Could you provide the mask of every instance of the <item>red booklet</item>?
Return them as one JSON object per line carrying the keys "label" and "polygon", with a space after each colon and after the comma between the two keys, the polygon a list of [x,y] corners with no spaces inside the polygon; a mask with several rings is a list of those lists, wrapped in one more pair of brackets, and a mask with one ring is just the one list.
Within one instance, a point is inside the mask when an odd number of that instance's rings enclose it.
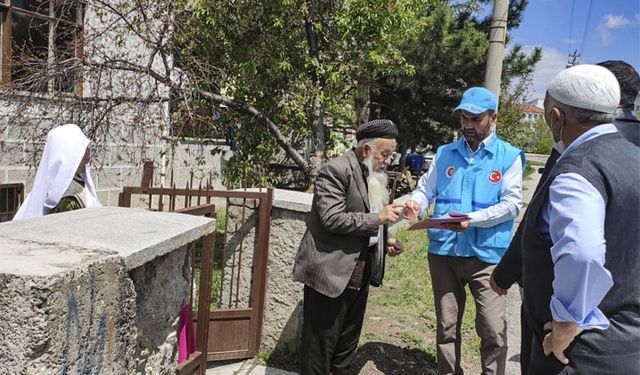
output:
{"label": "red booklet", "polygon": [[457,223],[469,220],[469,216],[464,213],[452,211],[444,215],[436,218],[428,218],[418,222],[409,227],[408,230],[413,230],[431,228],[441,228],[443,223]]}

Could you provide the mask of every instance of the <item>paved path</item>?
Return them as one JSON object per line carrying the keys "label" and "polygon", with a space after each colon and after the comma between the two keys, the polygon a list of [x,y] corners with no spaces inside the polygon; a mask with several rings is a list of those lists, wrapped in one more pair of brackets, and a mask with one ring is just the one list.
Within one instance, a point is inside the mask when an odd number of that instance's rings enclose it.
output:
{"label": "paved path", "polygon": [[226,362],[215,362],[209,363],[210,368],[207,369],[206,374],[209,375],[295,375],[295,373],[255,364],[250,359],[245,361],[235,362],[234,361]]}

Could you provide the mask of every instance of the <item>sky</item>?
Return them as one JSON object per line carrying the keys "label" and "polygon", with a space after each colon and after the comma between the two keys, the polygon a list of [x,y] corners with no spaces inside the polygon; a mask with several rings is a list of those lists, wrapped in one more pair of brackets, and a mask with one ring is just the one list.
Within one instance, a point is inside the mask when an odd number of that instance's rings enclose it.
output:
{"label": "sky", "polygon": [[530,0],[519,28],[511,31],[511,40],[507,48],[516,43],[521,44],[528,52],[536,46],[542,47],[543,57],[537,65],[533,75],[533,80],[528,99],[543,98],[548,84],[555,74],[566,67],[570,55],[575,49],[580,56],[576,61],[580,63],[595,63],[607,60],[624,60],[640,72],[640,0]]}

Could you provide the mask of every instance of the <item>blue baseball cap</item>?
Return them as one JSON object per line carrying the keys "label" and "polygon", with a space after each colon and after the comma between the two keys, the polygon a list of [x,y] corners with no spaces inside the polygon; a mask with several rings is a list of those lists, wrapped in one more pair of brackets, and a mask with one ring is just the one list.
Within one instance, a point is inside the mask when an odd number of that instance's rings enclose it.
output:
{"label": "blue baseball cap", "polygon": [[471,87],[463,93],[461,102],[453,111],[463,110],[473,114],[480,114],[489,110],[495,111],[497,107],[497,100],[495,95],[490,91],[482,87]]}

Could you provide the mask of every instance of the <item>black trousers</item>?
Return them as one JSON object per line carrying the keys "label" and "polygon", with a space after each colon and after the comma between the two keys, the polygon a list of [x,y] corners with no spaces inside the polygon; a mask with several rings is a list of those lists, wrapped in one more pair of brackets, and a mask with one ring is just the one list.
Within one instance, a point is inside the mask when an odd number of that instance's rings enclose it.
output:
{"label": "black trousers", "polygon": [[528,375],[528,370],[530,362],[532,341],[532,333],[527,320],[524,314],[524,308],[525,307],[521,306],[521,350],[520,354],[521,374],[524,375]]}
{"label": "black trousers", "polygon": [[[357,347],[362,328],[367,302],[369,287],[369,272],[365,272],[363,284],[359,290],[353,289],[346,289],[338,298],[331,298],[324,295],[307,286],[304,287],[302,344],[300,352],[301,360],[301,375],[326,375],[330,373],[337,375],[343,374],[349,369]],[[370,268],[368,263],[366,269]]]}

